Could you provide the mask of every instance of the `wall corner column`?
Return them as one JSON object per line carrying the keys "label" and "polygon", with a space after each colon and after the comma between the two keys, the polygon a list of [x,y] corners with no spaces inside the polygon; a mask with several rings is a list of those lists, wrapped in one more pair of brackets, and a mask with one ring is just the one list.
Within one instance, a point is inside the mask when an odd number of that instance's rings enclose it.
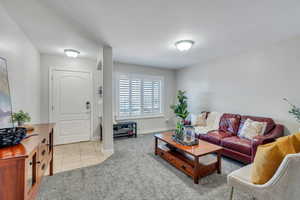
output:
{"label": "wall corner column", "polygon": [[113,56],[112,47],[108,46],[104,46],[102,55],[103,55],[102,59],[103,67],[103,112],[102,120],[103,119],[102,123],[103,127],[103,152],[106,153],[113,153]]}

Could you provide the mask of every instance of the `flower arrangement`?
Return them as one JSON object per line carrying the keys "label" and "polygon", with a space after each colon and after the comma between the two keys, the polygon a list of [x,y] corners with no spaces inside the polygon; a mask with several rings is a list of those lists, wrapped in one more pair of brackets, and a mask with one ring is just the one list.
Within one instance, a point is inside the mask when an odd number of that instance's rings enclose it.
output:
{"label": "flower arrangement", "polygon": [[299,123],[300,123],[300,107],[298,107],[290,102],[287,98],[282,99],[285,100],[290,106],[291,107],[289,111],[288,112],[294,116]]}
{"label": "flower arrangement", "polygon": [[25,122],[29,122],[31,121],[31,117],[30,117],[29,113],[23,111],[23,110],[19,110],[21,111],[12,114],[12,120],[15,124],[16,121],[18,124],[18,126],[22,126]]}

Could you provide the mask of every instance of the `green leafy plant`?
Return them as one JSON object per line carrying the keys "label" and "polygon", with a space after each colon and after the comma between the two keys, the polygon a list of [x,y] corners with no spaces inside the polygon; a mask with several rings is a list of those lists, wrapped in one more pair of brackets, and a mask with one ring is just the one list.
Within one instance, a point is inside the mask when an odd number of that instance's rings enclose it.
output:
{"label": "green leafy plant", "polygon": [[18,124],[18,126],[20,126],[24,124],[25,122],[29,122],[31,121],[31,117],[30,117],[29,113],[22,111],[24,110],[19,110],[21,111],[12,114],[12,120],[13,122],[17,122]]}
{"label": "green leafy plant", "polygon": [[178,123],[177,121],[175,133],[176,139],[183,140],[184,135],[183,131],[184,133],[184,125],[180,120]]}
{"label": "green leafy plant", "polygon": [[188,105],[187,104],[187,98],[185,95],[185,91],[179,90],[177,94],[178,103],[170,106],[171,110],[172,109],[179,120],[176,125],[175,136],[177,139],[182,140],[183,138],[184,120],[188,117],[189,113],[187,109]]}
{"label": "green leafy plant", "polygon": [[290,102],[287,98],[282,99],[285,100],[290,106],[291,107],[289,111],[288,112],[294,116],[299,123],[300,123],[300,107],[298,107]]}
{"label": "green leafy plant", "polygon": [[181,90],[180,89],[177,93],[177,95],[178,103],[170,106],[170,108],[174,111],[175,115],[183,121],[188,117],[189,113],[187,109],[188,105],[187,104],[187,97],[185,95],[186,92]]}

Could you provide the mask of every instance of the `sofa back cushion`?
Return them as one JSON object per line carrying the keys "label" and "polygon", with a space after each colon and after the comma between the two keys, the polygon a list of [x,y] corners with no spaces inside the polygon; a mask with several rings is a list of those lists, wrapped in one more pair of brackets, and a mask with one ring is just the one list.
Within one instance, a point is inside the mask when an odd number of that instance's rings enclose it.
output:
{"label": "sofa back cushion", "polygon": [[238,131],[240,122],[241,116],[237,114],[232,114],[226,113],[222,115],[219,125],[219,130],[227,132],[229,132],[236,135]]}
{"label": "sofa back cushion", "polygon": [[267,124],[264,134],[265,135],[269,133],[275,126],[276,125],[272,118],[260,117],[252,116],[248,116],[244,115],[246,116],[241,116],[241,118],[238,131],[238,135],[240,135],[242,128],[243,127],[245,122],[248,118],[254,121],[262,122],[266,122]]}

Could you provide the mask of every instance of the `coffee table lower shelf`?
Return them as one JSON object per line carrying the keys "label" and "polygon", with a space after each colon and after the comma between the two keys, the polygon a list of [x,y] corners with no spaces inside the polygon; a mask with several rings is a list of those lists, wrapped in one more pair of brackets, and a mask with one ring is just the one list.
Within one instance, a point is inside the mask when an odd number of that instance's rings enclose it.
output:
{"label": "coffee table lower shelf", "polygon": [[221,173],[220,166],[220,156],[218,152],[217,160],[218,161],[207,164],[199,162],[199,157],[197,156],[193,156],[183,152],[177,149],[171,149],[169,148],[165,145],[160,144],[156,146],[155,150],[155,154],[158,155],[165,160],[178,169],[183,172],[187,175],[193,178],[195,184],[198,184],[199,180],[199,178],[206,176],[215,172]]}

